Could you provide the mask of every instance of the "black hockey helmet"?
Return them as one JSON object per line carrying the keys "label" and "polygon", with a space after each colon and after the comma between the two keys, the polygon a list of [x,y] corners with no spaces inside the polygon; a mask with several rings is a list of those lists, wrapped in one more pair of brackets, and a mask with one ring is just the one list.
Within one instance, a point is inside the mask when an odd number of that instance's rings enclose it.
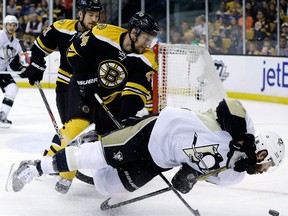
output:
{"label": "black hockey helmet", "polygon": [[137,34],[138,34],[142,31],[154,36],[158,36],[157,35],[159,31],[159,27],[157,21],[150,15],[144,12],[140,11],[133,15],[129,21],[128,26],[130,31],[134,28],[138,29],[137,30]]}
{"label": "black hockey helmet", "polygon": [[86,12],[87,11],[92,11],[101,12],[103,9],[102,5],[99,0],[78,0],[76,6],[77,4],[77,10],[80,11]]}

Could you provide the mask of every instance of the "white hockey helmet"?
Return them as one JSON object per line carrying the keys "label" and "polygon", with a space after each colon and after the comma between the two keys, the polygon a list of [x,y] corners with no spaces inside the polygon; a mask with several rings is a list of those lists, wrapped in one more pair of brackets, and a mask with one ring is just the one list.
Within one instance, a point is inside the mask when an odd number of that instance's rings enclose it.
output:
{"label": "white hockey helmet", "polygon": [[255,139],[256,149],[256,153],[262,150],[267,150],[268,154],[262,163],[269,162],[273,162],[273,166],[277,167],[278,165],[282,163],[285,156],[285,145],[282,139],[277,133],[273,132],[261,132]]}
{"label": "white hockey helmet", "polygon": [[7,15],[4,19],[3,21],[3,25],[5,28],[6,29],[7,22],[8,23],[15,23],[16,25],[16,29],[17,29],[19,25],[19,21],[18,20],[15,16],[11,15]]}

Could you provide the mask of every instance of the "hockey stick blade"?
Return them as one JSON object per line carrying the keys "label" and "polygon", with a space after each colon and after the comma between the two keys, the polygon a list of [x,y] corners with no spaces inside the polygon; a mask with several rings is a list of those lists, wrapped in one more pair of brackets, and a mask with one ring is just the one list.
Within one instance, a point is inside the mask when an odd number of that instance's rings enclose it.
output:
{"label": "hockey stick blade", "polygon": [[13,190],[12,187],[12,176],[15,170],[15,163],[13,163],[10,168],[6,182],[5,187],[6,192],[11,192]]}
{"label": "hockey stick blade", "polygon": [[113,204],[109,204],[111,197],[106,200],[101,204],[100,208],[103,212],[104,211],[116,208],[121,207],[125,205],[133,203],[144,199],[149,198],[153,196],[155,196],[165,192],[170,191],[174,188],[171,187],[166,187],[168,188],[165,188],[149,193],[142,196],[136,197],[128,200]]}

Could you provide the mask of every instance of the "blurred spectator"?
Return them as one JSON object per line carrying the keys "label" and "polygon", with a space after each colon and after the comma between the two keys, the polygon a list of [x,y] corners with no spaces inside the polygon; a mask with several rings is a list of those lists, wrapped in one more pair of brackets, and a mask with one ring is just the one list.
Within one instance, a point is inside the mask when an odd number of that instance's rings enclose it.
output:
{"label": "blurred spectator", "polygon": [[174,30],[173,32],[172,30],[171,39],[171,43],[174,44],[179,44],[183,43],[183,42],[180,32],[176,30]]}
{"label": "blurred spectator", "polygon": [[267,15],[269,8],[267,0],[261,0],[260,2],[260,6],[258,10],[258,11],[261,10],[262,11],[264,16],[267,17]]}
{"label": "blurred spectator", "polygon": [[287,0],[280,0],[280,8],[283,12],[284,16],[288,16],[288,4]]}
{"label": "blurred spectator", "polygon": [[235,17],[231,17],[231,34],[230,36],[231,40],[231,44],[229,50],[228,48],[228,53],[235,54],[242,54],[243,50],[243,41],[242,43],[243,34],[242,27],[240,25],[239,26]]}
{"label": "blurred spectator", "polygon": [[6,8],[6,11],[7,15],[15,15],[17,13],[16,4],[15,0],[9,0],[8,4]]}
{"label": "blurred spectator", "polygon": [[220,26],[219,32],[221,37],[226,38],[230,37],[231,33],[231,26],[229,22],[229,18],[228,16],[224,16],[222,20],[222,22]]}
{"label": "blurred spectator", "polygon": [[261,54],[264,55],[271,56],[275,55],[275,50],[273,46],[272,47],[271,42],[269,38],[265,38],[263,42],[263,45],[261,49]]}
{"label": "blurred spectator", "polygon": [[214,32],[211,39],[209,41],[209,52],[212,54],[221,54],[222,52],[222,39],[219,34],[218,32]]}
{"label": "blurred spectator", "polygon": [[49,12],[48,4],[46,0],[42,0],[40,1],[42,2],[37,4],[37,8],[36,11],[38,15],[42,16],[46,15],[47,16]]}
{"label": "blurred spectator", "polygon": [[[279,46],[280,44],[279,55],[282,56],[288,56],[288,48],[287,41],[286,37],[282,36],[280,37]],[[278,48],[276,48],[276,54],[278,54]]]}
{"label": "blurred spectator", "polygon": [[54,6],[53,10],[54,14],[56,14],[59,19],[61,19],[65,18],[65,7],[61,4],[60,0],[55,0],[54,2]]}
{"label": "blurred spectator", "polygon": [[258,11],[260,10],[261,6],[260,2],[257,0],[251,0],[251,15],[254,21],[255,19],[256,21]]}
{"label": "blurred spectator", "polygon": [[[246,30],[250,30],[253,26],[254,21],[252,17],[253,16],[251,16],[249,11],[246,11],[245,15],[246,19],[245,22],[246,20]],[[238,26],[239,24],[242,28],[243,22],[243,17],[241,16],[238,20]]]}
{"label": "blurred spectator", "polygon": [[227,4],[225,0],[222,0],[220,4],[219,10],[216,13],[216,22],[222,23],[222,21],[223,17],[229,15],[228,8]]}
{"label": "blurred spectator", "polygon": [[284,22],[281,26],[281,36],[287,37],[286,38],[287,41],[288,39],[288,23],[286,22]]}
{"label": "blurred spectator", "polygon": [[267,13],[266,17],[268,22],[271,23],[275,23],[276,25],[277,17],[277,12],[276,5],[272,0],[268,5]]}
{"label": "blurred spectator", "polygon": [[258,11],[256,20],[254,22],[254,39],[258,41],[263,41],[264,39],[265,38],[270,36],[270,26],[265,17],[262,11]]}
{"label": "blurred spectator", "polygon": [[22,6],[18,5],[16,7],[16,12],[15,16],[19,19],[19,17],[21,17],[25,15],[22,13]]}
{"label": "blurred spectator", "polygon": [[36,13],[36,6],[33,2],[32,4],[31,2],[29,10],[30,12],[30,14],[32,14]]}
{"label": "blurred spectator", "polygon": [[26,33],[35,37],[35,39],[38,35],[39,36],[42,31],[42,21],[41,23],[38,19],[38,15],[35,13],[30,15],[29,20],[27,23],[25,33]]}
{"label": "blurred spectator", "polygon": [[24,16],[19,16],[21,17],[18,17],[19,24],[18,25],[18,29],[16,31],[17,38],[22,38],[25,33],[26,27],[26,22]]}
{"label": "blurred spectator", "polygon": [[191,28],[188,21],[187,20],[183,20],[181,23],[181,34],[184,38],[185,31],[186,32],[191,30]]}
{"label": "blurred spectator", "polygon": [[193,44],[196,40],[195,34],[193,30],[189,30],[184,33],[184,37],[183,41],[184,40],[183,42],[186,44]]}
{"label": "blurred spectator", "polygon": [[205,39],[206,32],[207,26],[205,15],[201,15],[197,17],[195,21],[195,26],[192,28],[195,33],[196,37],[197,38],[201,39]]}
{"label": "blurred spectator", "polygon": [[247,54],[250,55],[260,55],[261,54],[257,47],[257,44],[255,42],[251,41],[250,41],[248,46],[248,50]]}
{"label": "blurred spectator", "polygon": [[23,15],[29,15],[30,13],[30,4],[31,4],[30,0],[23,0],[25,1],[21,4],[22,8],[22,11],[21,11]]}
{"label": "blurred spectator", "polygon": [[230,9],[229,14],[235,17],[236,17],[237,21],[239,19],[242,13],[242,5],[240,1],[238,0],[234,0],[236,1],[233,1],[232,7]]}

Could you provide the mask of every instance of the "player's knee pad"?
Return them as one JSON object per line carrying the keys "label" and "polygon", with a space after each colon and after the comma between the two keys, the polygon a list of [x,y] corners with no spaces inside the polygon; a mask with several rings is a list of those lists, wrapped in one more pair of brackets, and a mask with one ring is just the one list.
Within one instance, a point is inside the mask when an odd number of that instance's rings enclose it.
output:
{"label": "player's knee pad", "polygon": [[18,92],[18,87],[15,83],[11,83],[4,88],[5,92],[5,97],[9,98],[10,100],[14,101],[14,99],[15,99]]}

